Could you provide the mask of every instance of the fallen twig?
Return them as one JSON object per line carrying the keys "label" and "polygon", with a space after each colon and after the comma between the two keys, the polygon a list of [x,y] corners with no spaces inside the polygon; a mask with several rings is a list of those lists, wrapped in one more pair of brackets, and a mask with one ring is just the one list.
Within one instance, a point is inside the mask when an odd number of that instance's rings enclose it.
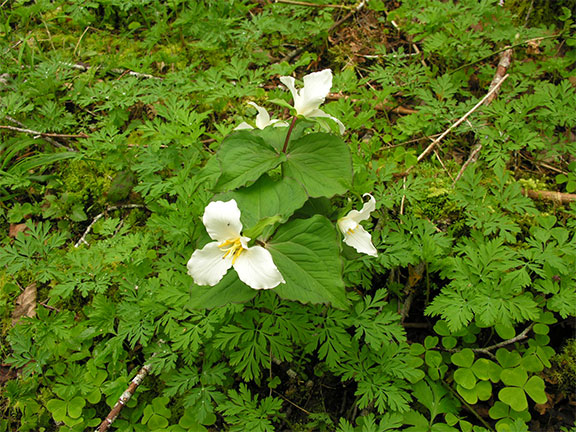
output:
{"label": "fallen twig", "polygon": [[[162,80],[163,78],[152,75],[119,68],[110,69],[110,71],[117,74],[133,76],[139,78]],[[62,62],[61,64],[65,66],[85,72],[93,68],[92,66],[83,64],[79,64]]]}
{"label": "fallen twig", "polygon": [[67,150],[73,152],[78,151],[70,147],[64,145],[53,139],[52,140],[51,134],[47,134],[36,131],[31,130],[27,128],[24,124],[10,116],[5,116],[5,119],[19,126],[19,128],[15,128],[8,126],[2,127],[5,129],[12,130],[20,132],[34,135],[34,138],[40,137],[51,144],[57,147],[63,148]]}
{"label": "fallen twig", "polygon": [[353,9],[353,6],[346,5],[332,4],[318,4],[300,1],[292,0],[274,0],[274,3],[281,3],[293,5],[302,6],[321,8],[334,8],[349,9]]}
{"label": "fallen twig", "polygon": [[30,134],[36,136],[44,137],[63,138],[88,138],[88,135],[83,133],[77,134],[65,134],[51,133],[41,132],[23,128],[5,125],[0,125],[0,129],[4,129],[18,132]]}
{"label": "fallen twig", "polygon": [[528,197],[533,199],[553,201],[564,204],[576,201],[576,194],[564,193],[554,191],[536,190],[523,190],[524,195],[528,196]]}
{"label": "fallen twig", "polygon": [[[509,48],[501,53],[500,60],[495,74],[490,86],[490,90],[495,89],[499,89],[501,82],[505,79],[507,71],[510,65],[513,52],[512,48]],[[473,148],[466,162],[464,163],[453,182],[453,185],[459,180],[468,166],[476,161],[482,148],[482,143],[477,143]],[[498,91],[494,91],[484,102],[485,105],[489,105],[498,95]]]}
{"label": "fallen twig", "polygon": [[126,391],[124,391],[112,409],[96,430],[95,432],[104,432],[108,430],[110,426],[115,420],[124,406],[131,398],[134,394],[136,390],[148,373],[150,372],[151,366],[150,364],[145,364],[140,370],[134,378],[133,378]]}
{"label": "fallen twig", "polygon": [[[455,128],[465,121],[468,117],[480,107],[490,97],[497,91],[509,75],[505,75],[479,102],[462,117],[454,123],[437,138],[418,156],[417,161],[419,162],[429,154],[439,142]],[[412,165],[406,172],[409,172],[413,167]]]}
{"label": "fallen twig", "polygon": [[75,243],[74,247],[77,248],[83,243],[89,246],[89,243],[85,239],[97,221],[107,214],[110,210],[111,211],[124,208],[143,208],[145,205],[137,204],[125,204],[123,205],[111,206],[101,213],[96,216],[89,225],[80,239]]}

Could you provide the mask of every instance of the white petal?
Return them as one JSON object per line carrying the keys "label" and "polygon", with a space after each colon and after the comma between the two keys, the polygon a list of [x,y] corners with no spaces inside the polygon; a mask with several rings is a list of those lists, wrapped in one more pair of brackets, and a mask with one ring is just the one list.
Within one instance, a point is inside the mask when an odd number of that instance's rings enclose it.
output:
{"label": "white petal", "polygon": [[365,203],[364,203],[363,207],[360,211],[354,210],[350,211],[346,217],[358,223],[362,221],[366,220],[370,218],[370,214],[375,210],[376,200],[372,195],[368,194],[364,194],[363,197],[369,196],[371,198]]}
{"label": "white petal", "polygon": [[214,286],[220,281],[232,265],[232,256],[224,257],[224,252],[218,246],[219,242],[210,242],[203,249],[195,250],[187,264],[188,274],[193,277],[196,284]]}
{"label": "white petal", "polygon": [[270,119],[270,117],[266,109],[260,106],[253,102],[248,102],[250,105],[257,109],[258,113],[255,122],[257,128],[262,129],[263,129],[270,124],[271,124]]}
{"label": "white petal", "polygon": [[240,221],[241,214],[239,209],[235,200],[231,200],[226,202],[219,201],[211,202],[205,209],[203,218],[203,222],[210,237],[214,240],[221,242],[239,237],[242,229],[242,225]]}
{"label": "white petal", "polygon": [[284,279],[274,263],[270,252],[261,246],[254,246],[243,251],[234,264],[234,268],[238,274],[240,280],[252,288],[257,289],[270,289],[275,287],[281,283],[285,283]]}
{"label": "white petal", "polygon": [[318,108],[324,101],[329,92],[332,85],[332,73],[329,68],[319,72],[314,72],[303,77],[304,88],[300,92],[301,106],[297,108],[298,113],[307,116],[312,111]]}
{"label": "white petal", "polygon": [[377,257],[377,251],[372,242],[371,236],[362,226],[358,225],[354,231],[350,232],[344,232],[344,242],[358,251],[358,252],[367,254],[373,256]]}
{"label": "white petal", "polygon": [[299,94],[295,87],[295,79],[292,77],[286,76],[282,76],[281,78],[280,76],[280,81],[289,89],[292,94],[294,101],[294,105],[296,109],[298,102],[300,98]]}
{"label": "white petal", "polygon": [[245,122],[243,122],[237,126],[234,130],[242,130],[255,129],[251,125]]}
{"label": "white petal", "polygon": [[323,110],[319,109],[315,109],[306,115],[307,118],[320,117],[329,118],[335,121],[338,125],[340,134],[343,134],[345,130],[345,127],[343,123],[338,119],[324,112]]}
{"label": "white petal", "polygon": [[271,120],[270,124],[274,126],[272,127],[287,127],[290,125],[286,122],[275,119],[274,119],[272,120]]}

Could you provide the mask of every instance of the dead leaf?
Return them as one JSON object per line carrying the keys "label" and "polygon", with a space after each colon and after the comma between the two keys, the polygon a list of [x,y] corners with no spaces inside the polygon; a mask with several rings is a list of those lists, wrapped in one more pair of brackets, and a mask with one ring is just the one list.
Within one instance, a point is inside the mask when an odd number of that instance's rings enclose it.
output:
{"label": "dead leaf", "polygon": [[16,306],[13,312],[12,317],[12,325],[14,325],[18,322],[21,317],[34,317],[36,314],[36,302],[37,290],[36,283],[32,283],[24,289],[24,291],[20,294],[16,300]]}
{"label": "dead leaf", "polygon": [[10,224],[9,229],[9,237],[14,238],[16,237],[18,233],[23,232],[24,232],[29,229],[26,225],[27,224],[21,223],[23,224]]}

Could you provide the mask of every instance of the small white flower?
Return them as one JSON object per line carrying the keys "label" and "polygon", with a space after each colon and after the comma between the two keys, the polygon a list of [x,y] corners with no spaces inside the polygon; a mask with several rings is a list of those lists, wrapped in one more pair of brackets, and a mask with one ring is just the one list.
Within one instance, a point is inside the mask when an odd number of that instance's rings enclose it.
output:
{"label": "small white flower", "polygon": [[[255,122],[257,129],[263,129],[271,124],[275,127],[287,127],[288,123],[281,121],[277,119],[271,119],[266,109],[260,106],[253,102],[248,102],[248,104],[253,106],[258,112]],[[233,130],[255,129],[251,125],[245,122],[244,121]]]}
{"label": "small white flower", "polygon": [[261,246],[248,247],[247,244],[251,239],[241,235],[242,227],[240,220],[241,213],[234,199],[226,202],[218,201],[212,202],[204,209],[203,222],[210,237],[215,241],[194,252],[187,264],[188,273],[198,285],[205,285],[214,286],[222,279],[230,267],[234,267],[241,281],[255,289],[269,289],[285,282],[281,274],[274,263],[270,252]]}
{"label": "small white flower", "polygon": [[341,121],[319,109],[319,106],[323,103],[331,88],[332,84],[332,72],[329,68],[318,72],[314,72],[303,77],[304,88],[297,90],[295,86],[295,79],[287,76],[280,77],[280,81],[291,91],[294,101],[294,107],[298,115],[310,118],[317,117],[323,117],[332,119],[338,124],[341,134],[345,132],[345,128]]}
{"label": "small white flower", "polygon": [[369,219],[370,213],[374,211],[376,202],[373,196],[369,194],[364,194],[364,196],[369,196],[370,198],[368,202],[364,203],[363,207],[360,211],[352,210],[345,216],[341,218],[337,221],[337,224],[344,237],[344,242],[358,251],[372,256],[377,256],[377,251],[372,242],[371,236],[360,224],[360,222]]}

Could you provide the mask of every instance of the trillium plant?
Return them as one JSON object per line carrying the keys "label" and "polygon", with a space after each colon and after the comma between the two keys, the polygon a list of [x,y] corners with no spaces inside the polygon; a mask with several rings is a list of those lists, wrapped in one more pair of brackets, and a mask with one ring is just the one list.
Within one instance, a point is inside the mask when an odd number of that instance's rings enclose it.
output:
{"label": "trillium plant", "polygon": [[[271,289],[282,298],[313,303],[328,303],[344,309],[348,304],[342,273],[344,260],[372,259],[378,255],[372,233],[367,228],[377,205],[374,197],[366,191],[355,191],[351,152],[341,136],[346,130],[341,121],[320,109],[332,86],[332,71],[327,69],[303,76],[303,85],[299,89],[293,77],[281,77],[280,81],[292,94],[291,120],[272,119],[267,110],[253,102],[249,102],[258,112],[254,123],[242,122],[221,144],[216,154],[205,167],[203,177],[214,196],[206,206],[202,220],[210,241],[201,242],[193,252],[187,266],[194,283],[191,296],[193,308],[210,308],[229,303],[251,300],[262,289]],[[331,132],[330,121],[337,127]]]}

